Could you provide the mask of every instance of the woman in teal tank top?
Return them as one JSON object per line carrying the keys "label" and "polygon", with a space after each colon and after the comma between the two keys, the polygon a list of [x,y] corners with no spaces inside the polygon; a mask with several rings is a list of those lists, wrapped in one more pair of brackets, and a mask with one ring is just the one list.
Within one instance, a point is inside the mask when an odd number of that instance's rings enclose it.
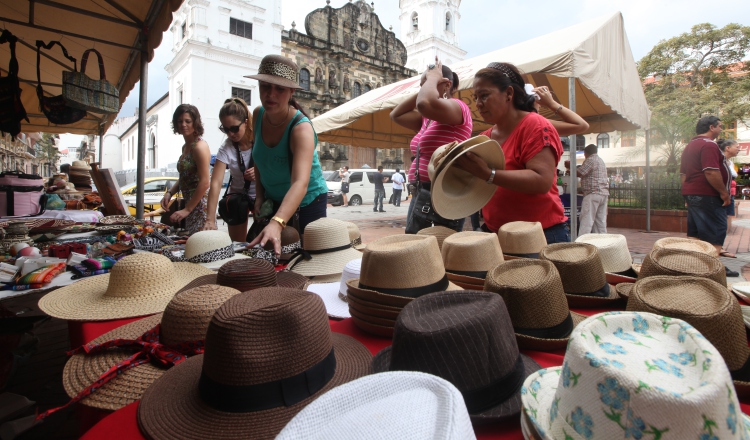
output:
{"label": "woman in teal tank top", "polygon": [[262,105],[254,110],[253,119],[255,138],[253,157],[255,165],[256,199],[254,214],[256,218],[265,200],[269,199],[273,201],[275,213],[270,222],[250,245],[273,243],[276,253],[281,254],[280,238],[282,229],[299,208],[299,228],[302,235],[306,225],[313,221],[326,216],[327,198],[327,186],[323,177],[317,151],[317,137],[307,115],[293,97],[294,90],[300,88],[298,84],[299,67],[291,60],[280,55],[269,55],[263,58],[257,75],[247,76],[259,80],[260,101]]}

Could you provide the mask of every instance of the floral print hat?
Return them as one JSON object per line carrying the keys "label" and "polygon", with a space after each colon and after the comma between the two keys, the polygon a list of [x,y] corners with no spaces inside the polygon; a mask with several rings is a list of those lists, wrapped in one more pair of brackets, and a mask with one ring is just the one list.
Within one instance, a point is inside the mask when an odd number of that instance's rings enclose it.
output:
{"label": "floral print hat", "polygon": [[612,312],[592,316],[580,324],[571,336],[563,366],[543,369],[527,377],[521,391],[523,408],[522,427],[525,437],[560,440],[605,438],[722,440],[750,438],[750,422],[742,413],[728,369],[717,349],[695,329],[684,321],[644,312]]}

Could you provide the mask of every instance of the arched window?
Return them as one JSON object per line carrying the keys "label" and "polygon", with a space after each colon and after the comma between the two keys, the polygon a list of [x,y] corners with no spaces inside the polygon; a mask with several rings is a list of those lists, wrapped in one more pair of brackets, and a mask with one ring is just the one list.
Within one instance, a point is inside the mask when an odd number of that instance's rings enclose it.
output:
{"label": "arched window", "polygon": [[452,22],[451,17],[452,19],[450,12],[446,12],[445,21],[445,31],[452,32]]}
{"label": "arched window", "polygon": [[362,91],[360,83],[356,82],[355,81],[353,85],[352,98],[355,98],[361,95],[362,93]]}
{"label": "arched window", "polygon": [[600,133],[597,137],[597,147],[601,149],[602,148],[609,148],[609,135],[606,133]]}
{"label": "arched window", "polygon": [[156,166],[156,153],[155,136],[152,131],[150,138],[149,147],[149,153],[148,157],[149,167],[150,169],[154,169]]}
{"label": "arched window", "polygon": [[415,12],[414,11],[411,17],[412,27],[413,30],[418,30],[418,14]]}
{"label": "arched window", "polygon": [[364,88],[364,93],[366,93],[372,90],[371,86],[369,85],[365,85]]}
{"label": "arched window", "polygon": [[304,68],[300,70],[300,82],[299,84],[303,90],[308,91],[310,90],[310,73],[306,68],[305,70]]}

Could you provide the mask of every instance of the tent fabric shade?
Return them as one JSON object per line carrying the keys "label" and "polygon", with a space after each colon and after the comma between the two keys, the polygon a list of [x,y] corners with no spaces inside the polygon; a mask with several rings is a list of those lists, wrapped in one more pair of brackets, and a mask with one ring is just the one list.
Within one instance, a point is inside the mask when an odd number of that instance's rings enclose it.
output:
{"label": "tent fabric shade", "polygon": [[[539,86],[548,86],[553,92],[555,99],[564,105],[568,106],[568,78],[575,78],[576,112],[590,124],[589,132],[625,131],[640,128],[648,128],[650,115],[631,50],[625,33],[622,15],[618,12],[611,16],[596,19],[463,61],[450,66],[460,79],[458,97],[468,104],[472,111],[475,133],[491,126],[481,120],[472,97],[473,76],[491,62],[511,62],[526,74],[526,82]],[[347,144],[358,147],[390,148],[407,147],[414,133],[390,121],[389,112],[400,103],[419,92],[420,75],[373,90],[314,119],[313,123],[320,140]],[[545,110],[541,113],[548,118],[554,118],[553,112]]]}
{"label": "tent fabric shade", "polygon": [[[21,99],[31,123],[22,122],[22,132],[72,133],[77,134],[100,134],[105,132],[116,116],[91,113],[76,123],[65,125],[51,124],[40,110],[36,90],[36,39],[46,42],[58,40],[68,49],[69,54],[77,59],[79,70],[81,56],[86,49],[95,48],[103,54],[107,79],[120,90],[120,106],[124,102],[140,77],[140,33],[144,26],[148,28],[146,44],[148,60],[153,59],[154,49],[160,45],[165,32],[172,22],[172,14],[181,6],[182,0],[149,0],[124,2],[120,0],[69,0],[54,2],[27,2],[16,0],[0,0],[0,23],[19,39],[16,48],[22,92]],[[73,68],[72,64],[64,58],[59,49],[49,51],[43,50],[41,60],[41,80],[46,96],[61,95],[62,72]],[[9,45],[0,45],[0,74],[6,75],[10,56]],[[86,72],[93,79],[99,79],[98,64],[89,60]]]}

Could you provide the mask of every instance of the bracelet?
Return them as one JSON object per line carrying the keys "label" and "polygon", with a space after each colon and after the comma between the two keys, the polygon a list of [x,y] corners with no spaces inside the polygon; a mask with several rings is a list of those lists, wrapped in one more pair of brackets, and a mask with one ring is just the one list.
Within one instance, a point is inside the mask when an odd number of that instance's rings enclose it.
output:
{"label": "bracelet", "polygon": [[273,216],[272,219],[273,220],[279,223],[282,227],[282,228],[286,227],[286,221],[284,221],[281,217],[277,216]]}
{"label": "bracelet", "polygon": [[563,105],[561,105],[555,110],[554,114],[555,116],[559,114],[558,113],[562,108],[563,110]]}
{"label": "bracelet", "polygon": [[489,177],[486,182],[489,184],[492,184],[494,180],[496,173],[496,169],[492,168],[494,169],[491,169],[491,173]]}

